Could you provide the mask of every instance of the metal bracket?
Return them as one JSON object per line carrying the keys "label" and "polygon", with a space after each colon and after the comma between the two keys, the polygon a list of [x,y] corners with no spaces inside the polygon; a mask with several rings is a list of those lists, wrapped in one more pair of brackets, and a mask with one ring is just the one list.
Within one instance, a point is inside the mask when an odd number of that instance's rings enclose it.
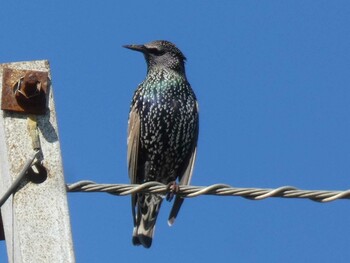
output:
{"label": "metal bracket", "polygon": [[1,103],[1,109],[6,110],[29,114],[34,114],[41,115],[46,113],[47,109],[47,101],[46,97],[48,93],[49,83],[48,72],[25,70],[16,70],[8,68],[4,68],[3,73],[3,85]]}
{"label": "metal bracket", "polygon": [[[4,68],[3,73],[3,85],[1,103],[1,109],[27,114],[29,135],[31,136],[33,150],[37,151],[41,149],[40,139],[37,124],[37,115],[46,114],[47,108],[47,102],[46,95],[47,97],[49,83],[48,72],[25,70],[16,70],[8,68]],[[35,183],[40,183],[46,180],[47,176],[47,171],[40,161],[38,161],[28,169],[28,178]]]}

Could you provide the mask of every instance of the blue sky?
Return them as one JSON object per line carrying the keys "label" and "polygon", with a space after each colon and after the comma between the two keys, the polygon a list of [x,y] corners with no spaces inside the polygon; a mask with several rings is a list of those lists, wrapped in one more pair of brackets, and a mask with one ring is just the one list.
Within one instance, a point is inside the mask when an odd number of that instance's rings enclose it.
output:
{"label": "blue sky", "polygon": [[[350,2],[346,1],[142,1],[54,1],[14,1],[3,1],[0,5],[0,21],[2,25],[0,47],[0,63],[46,59],[50,60],[66,182],[70,183],[87,179],[102,183],[128,183],[126,164],[126,133],[129,104],[134,91],[146,74],[146,66],[142,55],[122,48],[124,44],[143,43],[158,39],[174,41],[188,58],[187,75],[200,103],[200,128],[198,156],[192,183],[198,185],[225,183],[239,187],[259,187],[272,188],[284,185],[290,185],[304,189],[318,189],[341,190],[350,188],[350,73]],[[348,230],[350,219],[349,201],[345,200],[322,204],[307,200],[285,199],[269,199],[262,201],[252,201],[237,197],[215,197],[203,196],[186,201],[175,225],[169,229],[166,222],[170,207],[167,203],[163,205],[157,224],[154,242],[150,250],[131,246],[132,222],[129,197],[117,197],[99,193],[70,193],[68,196],[76,258],[78,262],[179,262],[220,262],[226,260],[234,262],[348,262],[350,258]],[[0,262],[5,261],[5,243],[0,241]]]}

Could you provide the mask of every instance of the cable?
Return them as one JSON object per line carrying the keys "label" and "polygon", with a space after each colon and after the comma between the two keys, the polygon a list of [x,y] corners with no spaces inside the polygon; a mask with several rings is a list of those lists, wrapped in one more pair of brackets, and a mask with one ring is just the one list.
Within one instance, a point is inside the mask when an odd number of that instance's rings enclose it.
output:
{"label": "cable", "polygon": [[9,196],[15,192],[22,181],[25,177],[29,168],[30,168],[34,160],[37,156],[40,151],[33,151],[32,155],[28,158],[21,171],[18,175],[15,180],[10,187],[0,199],[0,207],[5,203]]}
{"label": "cable", "polygon": [[[223,184],[216,184],[208,186],[201,186],[179,185],[179,190],[175,193],[185,198],[195,197],[201,195],[233,196],[239,196],[253,200],[261,200],[271,197],[294,198],[302,198],[324,203],[340,199],[350,199],[350,190],[340,191],[316,190],[303,190],[290,186],[283,186],[275,189],[253,188],[238,188]],[[105,192],[110,194],[122,196],[142,192],[162,194],[164,195],[171,192],[170,186],[155,182],[148,182],[140,185],[134,184],[100,184],[90,181],[81,181],[67,185],[67,192]]]}

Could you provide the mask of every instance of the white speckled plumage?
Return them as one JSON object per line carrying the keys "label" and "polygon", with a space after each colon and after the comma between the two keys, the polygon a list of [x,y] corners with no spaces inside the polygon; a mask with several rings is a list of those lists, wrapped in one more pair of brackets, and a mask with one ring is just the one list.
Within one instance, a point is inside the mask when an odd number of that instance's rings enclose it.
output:
{"label": "white speckled plumage", "polygon": [[[128,166],[131,183],[143,183],[149,181],[157,181],[167,184],[179,180],[180,184],[189,184],[192,175],[196,152],[199,122],[198,117],[198,107],[195,95],[186,78],[184,64],[185,58],[181,51],[173,44],[167,41],[156,41],[143,45],[130,45],[124,47],[143,52],[147,63],[147,76],[135,92],[130,109],[128,133]],[[163,197],[155,194],[137,194],[132,196],[132,209],[134,221],[133,245],[142,245],[147,248],[151,246],[156,220]],[[181,197],[176,197],[168,222],[172,224],[175,219],[183,201]]]}

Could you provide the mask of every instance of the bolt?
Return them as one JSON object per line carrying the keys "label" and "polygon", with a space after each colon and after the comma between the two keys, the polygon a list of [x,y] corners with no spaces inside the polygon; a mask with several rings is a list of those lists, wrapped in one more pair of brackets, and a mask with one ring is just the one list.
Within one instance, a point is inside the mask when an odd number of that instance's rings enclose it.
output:
{"label": "bolt", "polygon": [[21,107],[26,111],[30,112],[34,112],[45,113],[46,107],[46,95],[44,90],[41,85],[40,77],[37,73],[32,71],[28,71],[16,84],[14,87],[15,97],[18,104]]}
{"label": "bolt", "polygon": [[40,83],[37,76],[34,72],[28,72],[24,77],[19,88],[20,92],[27,98],[30,98],[39,95],[41,87]]}

